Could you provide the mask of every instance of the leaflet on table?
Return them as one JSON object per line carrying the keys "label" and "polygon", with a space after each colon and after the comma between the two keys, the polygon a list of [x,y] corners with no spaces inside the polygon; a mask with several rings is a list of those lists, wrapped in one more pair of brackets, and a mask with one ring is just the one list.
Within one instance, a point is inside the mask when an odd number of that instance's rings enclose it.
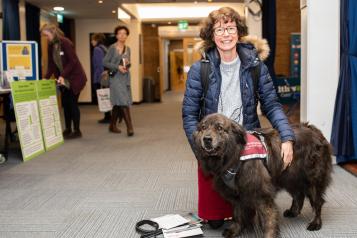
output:
{"label": "leaflet on table", "polygon": [[20,81],[11,83],[12,93],[17,124],[18,131],[22,153],[24,161],[27,161],[44,152],[44,146],[39,115],[37,100],[36,81]]}
{"label": "leaflet on table", "polygon": [[43,135],[46,151],[50,150],[57,147],[64,143],[63,138],[60,117],[56,93],[56,84],[54,80],[41,80],[37,82],[37,88],[39,107]]}

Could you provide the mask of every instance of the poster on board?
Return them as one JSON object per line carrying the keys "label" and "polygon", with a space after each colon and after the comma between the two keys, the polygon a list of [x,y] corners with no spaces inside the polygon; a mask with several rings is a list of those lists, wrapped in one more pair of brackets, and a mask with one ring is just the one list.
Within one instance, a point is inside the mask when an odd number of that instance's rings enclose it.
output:
{"label": "poster on board", "polygon": [[38,100],[39,109],[41,122],[43,138],[46,151],[48,151],[57,147],[64,143],[61,124],[56,92],[56,84],[54,80],[40,80],[36,82],[37,86]]}
{"label": "poster on board", "polygon": [[2,41],[0,49],[1,51],[1,72],[6,75],[8,79],[19,80],[23,79],[30,80],[37,80],[39,77],[38,51],[38,47],[37,42],[33,41]]}
{"label": "poster on board", "polygon": [[17,126],[19,137],[21,149],[24,161],[27,161],[45,152],[45,149],[42,135],[41,124],[39,114],[38,102],[37,95],[37,90],[36,81],[16,81],[11,83],[12,95],[13,100]]}

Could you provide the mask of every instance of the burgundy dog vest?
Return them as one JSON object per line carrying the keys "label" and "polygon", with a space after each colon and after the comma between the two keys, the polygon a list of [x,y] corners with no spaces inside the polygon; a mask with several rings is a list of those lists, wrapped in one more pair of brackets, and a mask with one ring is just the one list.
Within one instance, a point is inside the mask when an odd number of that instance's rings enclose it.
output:
{"label": "burgundy dog vest", "polygon": [[[254,131],[247,131],[246,138],[246,144],[243,150],[240,155],[240,161],[245,161],[255,159],[259,159],[266,160],[265,163],[268,159],[268,155],[267,150],[265,143],[264,137],[259,133]],[[226,185],[232,189],[234,189],[234,183],[236,174],[237,174],[240,167],[240,163],[239,162],[235,168],[228,169],[223,175],[223,180]],[[257,137],[258,135],[259,139]]]}

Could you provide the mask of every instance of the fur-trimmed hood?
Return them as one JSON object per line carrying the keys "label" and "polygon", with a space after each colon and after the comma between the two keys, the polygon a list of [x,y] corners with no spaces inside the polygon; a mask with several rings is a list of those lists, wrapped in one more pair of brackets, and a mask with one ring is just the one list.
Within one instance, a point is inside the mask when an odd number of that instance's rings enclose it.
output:
{"label": "fur-trimmed hood", "polygon": [[[246,44],[251,45],[255,48],[257,55],[261,61],[263,61],[267,59],[269,55],[270,51],[270,49],[268,43],[266,39],[259,38],[256,36],[251,35],[247,35],[247,36],[241,38],[238,44]],[[200,54],[204,56],[208,49],[204,41],[200,41],[194,46],[195,50],[200,52]]]}

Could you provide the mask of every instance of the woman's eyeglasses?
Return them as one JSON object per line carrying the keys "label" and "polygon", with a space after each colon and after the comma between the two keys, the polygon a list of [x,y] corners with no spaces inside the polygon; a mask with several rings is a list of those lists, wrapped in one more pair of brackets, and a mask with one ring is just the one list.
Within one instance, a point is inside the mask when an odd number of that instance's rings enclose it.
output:
{"label": "woman's eyeglasses", "polygon": [[237,27],[235,26],[230,26],[228,27],[220,27],[214,28],[214,33],[216,36],[220,36],[224,35],[225,30],[227,30],[227,33],[230,34],[235,34],[237,31]]}

